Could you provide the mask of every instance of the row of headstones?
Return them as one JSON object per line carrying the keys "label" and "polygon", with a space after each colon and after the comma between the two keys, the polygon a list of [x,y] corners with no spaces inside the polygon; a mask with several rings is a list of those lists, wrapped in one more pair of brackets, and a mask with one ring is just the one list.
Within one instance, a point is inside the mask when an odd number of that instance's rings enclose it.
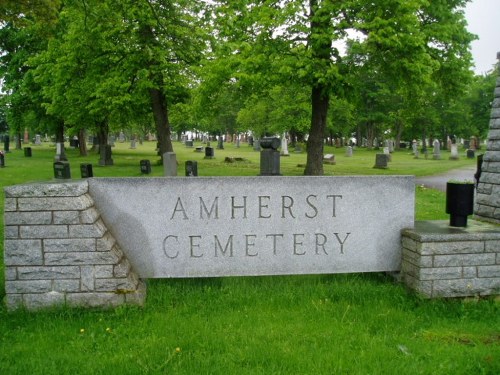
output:
{"label": "row of headstones", "polygon": [[[435,140],[433,143],[433,152],[432,156],[434,160],[441,160],[441,148],[440,150],[441,145],[439,140]],[[455,143],[449,143],[450,154],[449,159],[454,160],[459,160],[458,145]],[[419,154],[418,145],[415,139],[412,144],[412,148],[415,160],[419,158]],[[471,159],[475,159],[475,149],[468,148],[466,152],[467,158]],[[427,150],[423,152],[426,159],[428,156]]]}

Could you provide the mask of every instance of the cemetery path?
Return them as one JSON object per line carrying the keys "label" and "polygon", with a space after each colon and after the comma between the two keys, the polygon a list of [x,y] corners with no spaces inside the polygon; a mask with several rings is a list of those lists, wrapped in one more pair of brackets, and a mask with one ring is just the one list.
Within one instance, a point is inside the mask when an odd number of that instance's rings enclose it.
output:
{"label": "cemetery path", "polygon": [[450,180],[466,180],[475,181],[474,176],[476,170],[476,166],[468,166],[463,168],[451,170],[445,173],[437,175],[416,178],[416,184],[420,185],[424,185],[425,187],[437,189],[442,191],[446,191],[446,183]]}

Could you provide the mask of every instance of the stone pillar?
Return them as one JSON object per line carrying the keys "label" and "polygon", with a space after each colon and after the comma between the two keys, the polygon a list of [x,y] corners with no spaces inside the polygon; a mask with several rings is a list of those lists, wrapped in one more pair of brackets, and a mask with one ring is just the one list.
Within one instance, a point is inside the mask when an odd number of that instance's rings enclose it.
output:
{"label": "stone pillar", "polygon": [[87,179],[76,182],[62,183],[50,183],[42,185],[18,185],[5,188],[5,245],[6,303],[9,310],[23,307],[32,310],[60,305],[91,307],[112,307],[124,304],[143,304],[146,293],[145,284],[138,277],[113,236],[108,230],[95,206],[89,192]]}
{"label": "stone pillar", "polygon": [[[483,157],[483,163],[480,177],[477,189],[475,215],[479,219],[497,223],[500,223],[500,76],[497,79],[490,120],[490,125],[487,144],[486,151]],[[500,51],[496,56],[500,60]]]}

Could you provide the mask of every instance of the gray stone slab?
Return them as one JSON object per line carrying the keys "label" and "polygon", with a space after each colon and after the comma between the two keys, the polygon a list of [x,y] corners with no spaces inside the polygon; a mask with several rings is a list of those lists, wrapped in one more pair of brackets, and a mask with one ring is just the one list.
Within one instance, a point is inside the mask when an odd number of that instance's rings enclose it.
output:
{"label": "gray stone slab", "polygon": [[79,196],[86,193],[88,190],[88,185],[86,180],[77,180],[79,181],[61,182],[38,182],[35,184],[28,184],[9,186],[4,188],[6,197],[72,197]]}
{"label": "gray stone slab", "polygon": [[[401,261],[400,236],[402,228],[411,228],[414,224],[414,176],[357,176],[353,177],[249,177],[151,178],[89,179],[89,191],[104,222],[139,275],[144,278],[326,273],[392,271],[399,270]],[[391,207],[390,213],[386,213],[386,207]]]}

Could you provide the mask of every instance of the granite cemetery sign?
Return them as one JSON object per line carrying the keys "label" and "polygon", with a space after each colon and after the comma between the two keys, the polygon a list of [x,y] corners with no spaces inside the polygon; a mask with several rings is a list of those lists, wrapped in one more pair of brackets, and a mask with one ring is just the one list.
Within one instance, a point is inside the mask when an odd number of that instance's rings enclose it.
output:
{"label": "granite cemetery sign", "polygon": [[[256,275],[388,271],[398,270],[400,263],[399,229],[413,226],[414,215],[413,182],[412,177],[340,177],[332,178],[292,177],[267,179],[257,178],[242,178],[171,179],[166,181],[162,179],[99,179],[89,181],[89,191],[105,222],[119,240],[124,251],[142,278],[244,275]],[[385,203],[392,207],[391,215],[384,215]]]}
{"label": "granite cemetery sign", "polygon": [[401,262],[400,231],[414,226],[414,176],[360,176],[356,177],[300,177],[102,178],[59,183],[11,186],[6,188],[5,217],[5,251],[7,303],[12,309],[21,305],[33,308],[61,303],[74,305],[113,306],[123,303],[142,303],[145,289],[141,279],[154,278],[366,272],[399,270]]}

